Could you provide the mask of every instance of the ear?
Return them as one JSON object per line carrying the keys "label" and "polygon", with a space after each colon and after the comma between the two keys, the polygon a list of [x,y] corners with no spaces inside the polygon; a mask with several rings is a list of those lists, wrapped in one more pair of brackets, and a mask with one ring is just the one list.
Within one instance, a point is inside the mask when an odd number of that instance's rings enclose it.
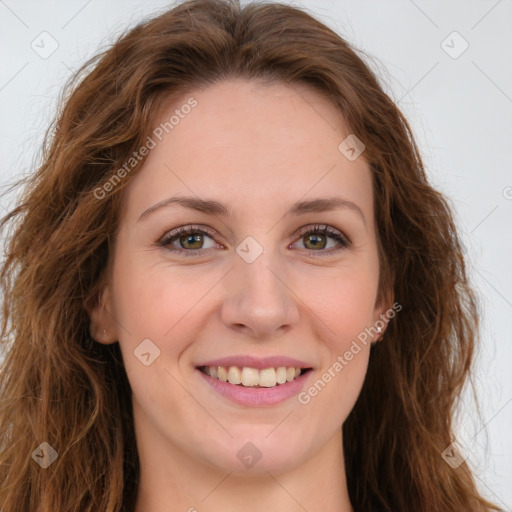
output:
{"label": "ear", "polygon": [[[395,312],[392,294],[386,291],[380,301],[377,302],[374,311],[374,321],[373,325],[376,332],[372,344],[381,341],[388,326],[389,321],[395,316]],[[380,332],[377,331],[380,327]]]}
{"label": "ear", "polygon": [[96,341],[103,344],[111,344],[117,342],[117,334],[115,322],[112,313],[111,293],[107,285],[101,292],[95,295],[89,300],[84,303],[90,319],[90,336]]}

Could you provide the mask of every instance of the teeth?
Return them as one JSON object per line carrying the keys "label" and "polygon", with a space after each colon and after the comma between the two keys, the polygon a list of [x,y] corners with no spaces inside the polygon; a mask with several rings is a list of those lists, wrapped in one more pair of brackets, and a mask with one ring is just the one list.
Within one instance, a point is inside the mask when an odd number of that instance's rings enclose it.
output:
{"label": "teeth", "polygon": [[241,385],[247,387],[264,387],[268,388],[288,382],[290,382],[299,376],[301,372],[301,368],[297,367],[287,367],[269,368],[261,370],[249,367],[239,368],[235,366],[227,367],[218,366],[218,367],[211,366],[201,368],[204,373],[223,382],[228,382],[234,385]]}
{"label": "teeth", "polygon": [[272,387],[276,386],[276,372],[274,368],[269,368],[260,371],[260,375],[259,384],[262,387]]}
{"label": "teeth", "polygon": [[241,382],[243,386],[259,386],[259,370],[252,368],[244,367],[242,370]]}
{"label": "teeth", "polygon": [[[218,367],[218,379],[224,382],[227,382],[228,379],[227,374],[225,367]],[[210,369],[210,371],[212,367],[209,367]],[[211,373],[211,371],[209,372]]]}
{"label": "teeth", "polygon": [[286,367],[278,367],[276,373],[276,382],[279,384],[283,384],[287,381],[286,376]]}
{"label": "teeth", "polygon": [[241,374],[240,370],[236,367],[231,366],[233,367],[229,367],[228,373],[227,376],[229,383],[234,384],[241,384]]}

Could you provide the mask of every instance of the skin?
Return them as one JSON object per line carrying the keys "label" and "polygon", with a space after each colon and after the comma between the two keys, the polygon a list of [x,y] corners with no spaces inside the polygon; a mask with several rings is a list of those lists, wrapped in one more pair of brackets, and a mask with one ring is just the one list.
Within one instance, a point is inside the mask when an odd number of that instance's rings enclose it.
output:
{"label": "skin", "polygon": [[[274,406],[252,407],[236,405],[212,390],[194,367],[204,361],[231,355],[249,354],[257,356],[286,355],[309,363],[313,368],[307,387],[318,380],[366,327],[373,326],[390,305],[376,305],[379,268],[374,220],[371,171],[363,155],[350,162],[337,148],[350,133],[334,105],[309,87],[231,79],[191,92],[165,109],[155,125],[167,119],[193,95],[199,104],[155,146],[126,191],[109,279],[98,304],[90,311],[92,336],[102,344],[119,342],[133,394],[134,419],[141,472],[136,512],[163,512],[168,510],[225,512],[269,510],[343,512],[352,511],[346,486],[341,427],[354,405],[365,379],[371,342],[360,350],[307,405],[299,402],[296,396]],[[157,244],[172,229],[193,224],[210,227],[216,235],[203,235],[204,254],[186,257]],[[233,217],[216,216],[174,205],[161,208],[139,220],[144,210],[178,193],[231,204]],[[341,197],[358,205],[365,219],[349,208],[291,216],[283,216],[294,201],[325,197]],[[311,235],[296,235],[300,227],[327,224],[344,233],[352,243],[347,249],[329,235],[320,234],[321,248],[311,243]],[[236,253],[236,247],[249,235],[263,247],[263,253],[250,265]],[[149,339],[160,349],[160,356],[146,367],[133,353],[143,339]],[[236,454],[248,441],[257,447],[262,457],[251,469],[244,466]],[[173,248],[194,252],[186,242],[173,241]]]}

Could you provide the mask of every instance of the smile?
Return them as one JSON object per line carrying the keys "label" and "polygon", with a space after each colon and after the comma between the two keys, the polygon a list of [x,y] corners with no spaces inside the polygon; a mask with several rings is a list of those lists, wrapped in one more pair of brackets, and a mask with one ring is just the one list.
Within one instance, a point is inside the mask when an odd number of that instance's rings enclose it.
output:
{"label": "smile", "polygon": [[202,366],[198,368],[202,373],[220,381],[234,385],[246,387],[261,388],[270,388],[285,384],[293,381],[300,376],[312,368],[288,367],[281,366],[276,368],[267,368],[259,370],[253,367],[221,366]]}

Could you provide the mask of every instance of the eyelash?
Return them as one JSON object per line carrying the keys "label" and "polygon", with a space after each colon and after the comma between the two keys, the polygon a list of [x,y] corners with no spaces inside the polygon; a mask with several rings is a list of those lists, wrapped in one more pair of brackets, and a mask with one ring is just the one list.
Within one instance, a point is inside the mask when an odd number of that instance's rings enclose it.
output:
{"label": "eyelash", "polygon": [[[180,236],[186,234],[201,234],[206,235],[213,239],[214,235],[213,231],[203,226],[185,226],[176,229],[165,235],[158,243],[159,246],[163,247],[172,252],[179,253],[185,253],[186,256],[193,256],[202,255],[211,248],[198,250],[188,249],[181,249],[171,246],[171,243]],[[299,239],[310,234],[323,234],[336,240],[342,246],[335,249],[317,251],[309,249],[304,249],[310,253],[319,253],[322,255],[330,255],[344,249],[350,247],[351,243],[349,239],[340,231],[330,226],[323,224],[318,224],[311,226],[302,227],[297,234]]]}

